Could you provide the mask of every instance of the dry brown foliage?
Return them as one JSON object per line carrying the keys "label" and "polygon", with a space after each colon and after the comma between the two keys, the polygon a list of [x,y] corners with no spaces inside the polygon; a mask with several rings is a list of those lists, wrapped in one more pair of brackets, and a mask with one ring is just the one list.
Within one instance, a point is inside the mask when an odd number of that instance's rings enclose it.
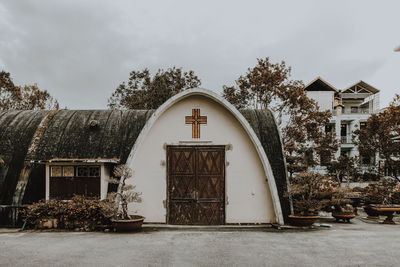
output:
{"label": "dry brown foliage", "polygon": [[112,109],[156,109],[167,100],[174,95],[185,90],[198,87],[201,85],[200,79],[195,75],[193,71],[184,72],[181,68],[177,68],[173,67],[166,70],[159,69],[156,74],[152,77],[149,70],[147,68],[140,71],[131,71],[128,82],[121,83],[108,100],[108,107]]}
{"label": "dry brown foliage", "polygon": [[[248,108],[259,109],[270,108],[278,119],[278,125],[283,115],[288,117],[289,122],[281,129],[283,136],[283,143],[289,174],[305,171],[308,167],[318,164],[317,155],[325,154],[332,155],[337,149],[337,143],[336,139],[332,133],[324,133],[324,126],[329,123],[331,115],[330,111],[320,111],[316,102],[307,97],[303,82],[291,79],[291,68],[286,66],[284,61],[275,64],[270,62],[268,57],[264,59],[258,59],[255,67],[249,68],[246,74],[239,77],[236,81],[236,86],[223,86],[223,96],[238,109]],[[313,156],[307,157],[307,153]]]}
{"label": "dry brown foliage", "polygon": [[38,227],[41,221],[48,219],[58,219],[58,229],[69,229],[82,228],[86,230],[94,230],[97,226],[110,224],[110,219],[115,213],[115,204],[107,200],[101,200],[90,198],[86,198],[82,196],[74,196],[71,200],[67,201],[59,200],[39,201],[38,203],[34,203],[22,211],[22,215],[28,226],[34,227]]}
{"label": "dry brown foliage", "polygon": [[[400,172],[400,163],[399,159],[400,153],[400,95],[396,94],[388,108],[378,114],[371,115],[368,120],[364,129],[359,129],[354,132],[353,140],[357,146],[360,154],[366,157],[375,157],[376,153],[378,153],[379,157],[385,161],[385,166],[393,173],[393,177],[400,181],[398,176]],[[379,176],[383,176],[382,169],[377,169]]]}
{"label": "dry brown foliage", "polygon": [[294,213],[297,215],[317,215],[320,210],[327,205],[329,205],[332,194],[336,186],[336,183],[327,177],[322,175],[318,173],[310,172],[302,172],[291,178],[290,192],[293,202]]}
{"label": "dry brown foliage", "polygon": [[26,110],[49,109],[58,109],[59,105],[57,101],[45,90],[40,90],[36,84],[32,85],[16,86],[13,82],[9,73],[2,71],[0,73],[0,110]]}

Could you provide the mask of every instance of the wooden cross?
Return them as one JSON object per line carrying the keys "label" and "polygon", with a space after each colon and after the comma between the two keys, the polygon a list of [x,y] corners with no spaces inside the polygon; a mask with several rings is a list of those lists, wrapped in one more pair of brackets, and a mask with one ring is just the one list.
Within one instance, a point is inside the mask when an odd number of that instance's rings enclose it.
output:
{"label": "wooden cross", "polygon": [[206,124],[207,122],[207,116],[200,116],[200,109],[192,109],[192,116],[185,116],[185,123],[188,124],[192,124],[192,138],[200,138],[200,124]]}

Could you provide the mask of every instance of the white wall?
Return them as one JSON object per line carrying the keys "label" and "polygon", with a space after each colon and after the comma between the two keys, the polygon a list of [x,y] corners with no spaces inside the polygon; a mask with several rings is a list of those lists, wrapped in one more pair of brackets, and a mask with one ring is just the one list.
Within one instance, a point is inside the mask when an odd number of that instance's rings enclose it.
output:
{"label": "white wall", "polygon": [[333,106],[334,96],[334,92],[332,91],[306,91],[308,97],[316,101],[318,104],[321,110],[332,110]]}
{"label": "white wall", "polygon": [[[189,96],[171,107],[159,117],[143,141],[142,145],[137,150],[130,167],[134,170],[134,177],[132,181],[136,186],[137,191],[142,192],[142,203],[132,203],[129,208],[131,212],[136,212],[146,217],[146,222],[166,223],[166,172],[166,145],[181,145],[185,144],[196,145],[232,145],[232,149],[226,151],[226,223],[270,223],[276,221],[271,195],[262,164],[257,152],[246,132],[230,112],[212,100],[202,96]],[[207,116],[207,125],[201,125],[201,139],[192,139],[192,125],[185,125],[185,116],[192,115],[192,108],[200,108],[202,116]]]}

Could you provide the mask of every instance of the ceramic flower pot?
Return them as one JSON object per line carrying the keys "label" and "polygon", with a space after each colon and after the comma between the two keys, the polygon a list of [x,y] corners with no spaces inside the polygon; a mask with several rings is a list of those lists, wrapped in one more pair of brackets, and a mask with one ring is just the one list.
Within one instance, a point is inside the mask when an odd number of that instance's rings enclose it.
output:
{"label": "ceramic flower pot", "polygon": [[291,224],[295,226],[300,226],[304,227],[313,225],[314,223],[319,217],[318,215],[305,216],[303,215],[289,215],[290,221]]}
{"label": "ceramic flower pot", "polygon": [[376,212],[378,211],[372,209],[371,206],[372,205],[365,205],[363,208],[365,212],[368,216],[368,218],[375,219],[379,218],[379,212]]}
{"label": "ceramic flower pot", "polygon": [[335,218],[337,222],[341,221],[349,223],[351,219],[355,218],[356,215],[352,212],[332,212],[332,216]]}
{"label": "ceramic flower pot", "polygon": [[386,219],[381,223],[386,224],[395,224],[395,222],[393,220],[393,213],[395,212],[399,212],[400,210],[400,205],[370,205],[371,209],[377,212],[379,215],[386,216]]}
{"label": "ceramic flower pot", "polygon": [[145,217],[137,215],[131,216],[133,218],[131,219],[112,219],[111,221],[113,224],[114,229],[118,232],[123,232],[140,231],[142,227],[143,222],[145,218]]}

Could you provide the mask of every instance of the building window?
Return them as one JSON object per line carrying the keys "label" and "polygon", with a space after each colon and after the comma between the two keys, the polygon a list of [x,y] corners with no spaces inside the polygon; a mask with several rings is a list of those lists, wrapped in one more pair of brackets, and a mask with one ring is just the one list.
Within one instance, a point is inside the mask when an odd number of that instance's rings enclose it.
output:
{"label": "building window", "polygon": [[351,113],[358,113],[358,107],[356,107],[352,106],[351,109]]}
{"label": "building window", "polygon": [[390,167],[385,164],[384,168],[384,172],[385,176],[398,177],[399,173],[399,169],[394,168],[394,169]]}
{"label": "building window", "polygon": [[365,129],[366,127],[367,122],[360,122],[360,129]]}
{"label": "building window", "polygon": [[347,124],[341,124],[341,136],[347,136]]}
{"label": "building window", "polygon": [[329,124],[325,126],[325,133],[332,133],[333,127],[331,124]]}
{"label": "building window", "polygon": [[49,195],[50,199],[61,199],[66,200],[70,199],[75,195],[82,195],[88,197],[100,197],[100,171],[101,167],[96,165],[86,166],[81,165],[75,166],[67,166],[55,165],[50,167],[50,172]]}

